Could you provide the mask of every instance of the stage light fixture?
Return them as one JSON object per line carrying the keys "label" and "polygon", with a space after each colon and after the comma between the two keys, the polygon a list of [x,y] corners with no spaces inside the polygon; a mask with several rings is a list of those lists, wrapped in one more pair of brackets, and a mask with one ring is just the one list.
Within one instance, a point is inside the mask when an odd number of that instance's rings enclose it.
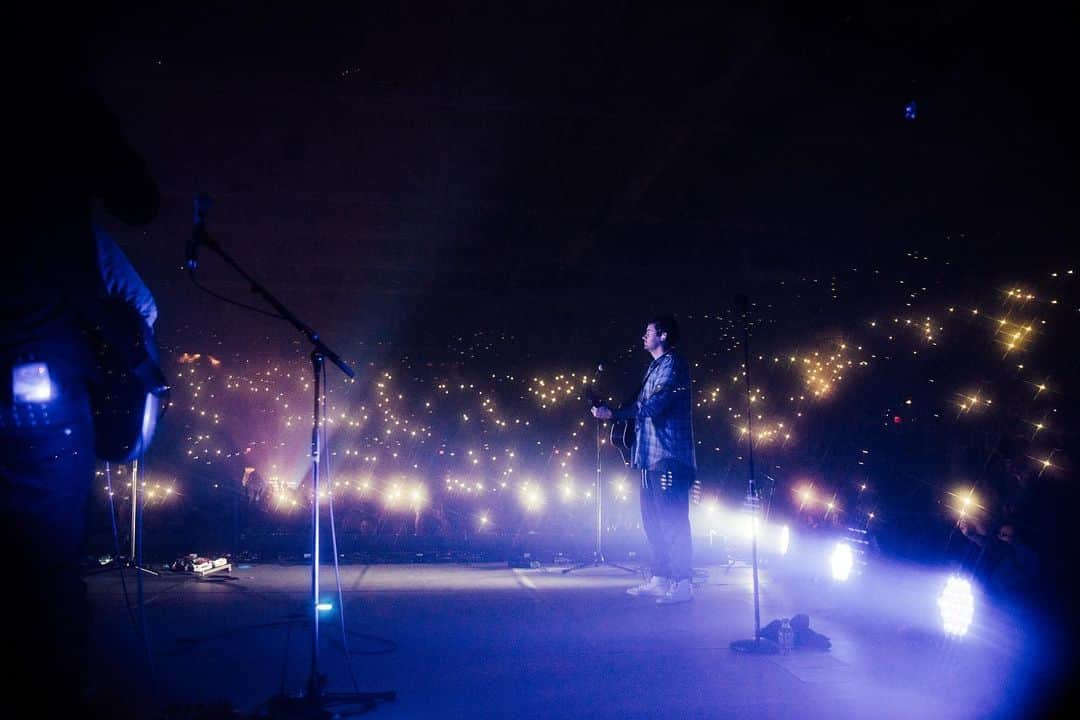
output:
{"label": "stage light fixture", "polygon": [[538,512],[543,508],[544,502],[544,495],[542,491],[539,487],[532,485],[527,485],[521,489],[521,501],[528,512]]}
{"label": "stage light fixture", "polygon": [[410,508],[414,510],[418,510],[424,507],[427,503],[428,497],[427,488],[421,484],[416,484],[411,489],[409,494]]}
{"label": "stage light fixture", "polygon": [[849,577],[854,564],[854,556],[850,545],[846,542],[841,541],[837,543],[829,559],[833,579],[842,582],[847,581]]}
{"label": "stage light fixture", "polygon": [[937,601],[945,634],[960,637],[966,634],[972,622],[974,611],[974,597],[970,582],[966,579],[956,575],[950,575]]}

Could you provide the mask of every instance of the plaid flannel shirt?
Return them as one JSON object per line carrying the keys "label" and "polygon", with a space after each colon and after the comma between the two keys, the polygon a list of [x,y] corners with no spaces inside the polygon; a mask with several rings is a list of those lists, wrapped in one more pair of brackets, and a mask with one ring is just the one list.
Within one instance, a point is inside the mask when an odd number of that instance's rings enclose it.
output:
{"label": "plaid flannel shirt", "polygon": [[635,444],[631,468],[657,471],[665,461],[674,461],[696,470],[696,463],[692,424],[692,388],[688,362],[679,354],[669,350],[650,364],[634,405],[613,411],[615,419],[634,419],[636,424]]}

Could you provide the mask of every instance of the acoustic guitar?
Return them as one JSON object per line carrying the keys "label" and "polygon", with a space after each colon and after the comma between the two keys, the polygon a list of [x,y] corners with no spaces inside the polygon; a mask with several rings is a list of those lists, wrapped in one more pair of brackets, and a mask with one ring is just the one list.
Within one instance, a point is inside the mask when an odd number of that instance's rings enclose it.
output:
{"label": "acoustic guitar", "polygon": [[[636,428],[634,419],[621,420],[612,418],[609,437],[611,444],[618,450],[625,465],[629,467],[632,461],[636,436]],[[596,394],[592,388],[587,387],[585,391],[586,398],[591,407],[609,407],[607,403]]]}

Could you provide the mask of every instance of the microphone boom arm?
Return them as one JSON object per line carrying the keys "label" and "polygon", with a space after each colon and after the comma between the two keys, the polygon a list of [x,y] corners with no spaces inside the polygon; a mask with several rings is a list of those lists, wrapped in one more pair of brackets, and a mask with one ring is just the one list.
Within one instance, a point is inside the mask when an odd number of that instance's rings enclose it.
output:
{"label": "microphone boom arm", "polygon": [[[196,201],[196,223],[193,232],[193,244],[202,245],[216,253],[228,265],[247,281],[251,291],[259,295],[283,318],[304,335],[313,347],[313,351],[323,356],[334,364],[349,378],[355,378],[355,372],[340,356],[323,342],[317,332],[298,317],[239,265],[206,230],[202,212],[209,203],[209,198],[201,195]],[[189,252],[189,270],[193,270],[197,265],[192,258],[193,254]]]}

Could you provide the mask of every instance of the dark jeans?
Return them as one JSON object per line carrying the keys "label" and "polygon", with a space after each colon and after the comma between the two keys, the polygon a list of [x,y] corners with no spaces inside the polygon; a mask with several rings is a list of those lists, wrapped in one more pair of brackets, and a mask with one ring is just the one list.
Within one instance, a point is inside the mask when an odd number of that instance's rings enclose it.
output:
{"label": "dark jeans", "polygon": [[[0,546],[4,552],[10,582],[3,595],[5,634],[2,685],[8,697],[28,697],[31,688],[47,688],[50,708],[74,707],[84,689],[87,662],[88,610],[80,568],[87,514],[87,504],[94,471],[93,430],[87,385],[90,357],[85,341],[72,319],[60,317],[31,336],[0,343],[0,477]],[[46,363],[53,388],[53,397],[45,402],[16,402],[12,389],[12,368],[26,362]]]}
{"label": "dark jeans", "polygon": [[695,476],[694,470],[677,462],[658,470],[642,471],[642,483],[640,498],[643,526],[652,551],[651,575],[677,580],[691,579],[692,575],[691,561],[692,549],[689,516],[689,492]]}

